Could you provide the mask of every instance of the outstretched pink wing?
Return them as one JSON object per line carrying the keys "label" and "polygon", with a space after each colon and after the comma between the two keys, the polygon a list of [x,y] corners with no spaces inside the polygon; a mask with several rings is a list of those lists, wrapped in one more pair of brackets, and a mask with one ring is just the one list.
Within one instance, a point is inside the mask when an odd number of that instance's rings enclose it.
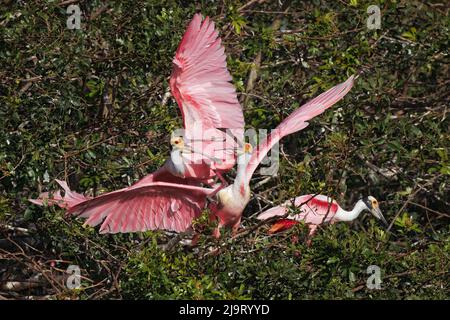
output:
{"label": "outstretched pink wing", "polygon": [[339,206],[335,200],[323,195],[318,195],[310,194],[297,197],[295,199],[287,201],[281,205],[270,209],[260,214],[257,218],[260,220],[266,220],[275,216],[284,216],[287,212],[289,206],[293,205],[300,208],[300,213],[285,217],[290,219],[316,225],[331,221],[339,208]]}
{"label": "outstretched pink wing", "polygon": [[161,182],[155,182],[131,187],[108,193],[81,203],[69,209],[67,213],[86,218],[86,225],[95,226],[101,223],[100,233],[106,233],[131,232],[162,229],[179,232],[187,230],[192,225],[192,220],[199,216],[205,205],[206,197],[214,190],[200,187]]}
{"label": "outstretched pink wing", "polygon": [[247,180],[250,181],[253,174],[259,164],[264,158],[268,152],[279,140],[285,136],[304,129],[308,125],[308,121],[320,114],[343,98],[348,93],[352,87],[354,82],[354,77],[353,75],[344,82],[332,88],[306,103],[281,122],[273,132],[264,140],[259,145],[257,150],[255,149],[247,166],[246,173]]}
{"label": "outstretched pink wing", "polygon": [[223,47],[214,26],[214,22],[210,21],[208,17],[202,22],[201,14],[196,14],[187,29],[177,50],[173,63],[173,69],[170,81],[171,90],[183,114],[185,128],[189,131],[193,128],[195,123],[199,123],[205,128],[244,128],[244,119],[242,109],[237,99],[234,86],[230,83],[232,79],[227,69],[226,58]]}
{"label": "outstretched pink wing", "polygon": [[192,220],[200,215],[205,205],[206,197],[212,193],[213,189],[205,188],[189,185],[165,182],[145,182],[145,178],[132,186],[104,194],[94,198],[89,198],[70,190],[65,182],[57,180],[60,185],[65,189],[65,196],[61,197],[59,191],[50,199],[46,193],[45,198],[41,196],[39,200],[29,199],[32,203],[43,205],[44,199],[50,204],[56,204],[66,209],[68,214],[87,218],[86,224],[93,226],[101,224],[100,233],[132,232],[161,229],[179,232],[185,231],[191,226]]}

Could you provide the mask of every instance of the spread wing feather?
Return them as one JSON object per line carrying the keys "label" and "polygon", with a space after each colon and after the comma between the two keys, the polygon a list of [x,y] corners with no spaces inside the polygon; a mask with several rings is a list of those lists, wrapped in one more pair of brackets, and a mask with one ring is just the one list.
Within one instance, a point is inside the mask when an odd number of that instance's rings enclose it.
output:
{"label": "spread wing feather", "polygon": [[172,94],[175,98],[183,114],[184,125],[187,130],[192,129],[197,121],[205,128],[244,128],[244,119],[242,109],[238,101],[234,86],[230,82],[232,78],[227,69],[225,52],[220,39],[212,21],[207,17],[202,21],[201,14],[196,14],[187,29],[176,52],[173,69],[170,81],[170,86]]}
{"label": "spread wing feather", "polygon": [[254,150],[246,169],[246,177],[249,182],[251,177],[259,164],[264,158],[268,152],[279,140],[285,136],[304,129],[308,125],[308,121],[320,114],[343,98],[350,90],[352,88],[354,81],[354,76],[352,76],[344,82],[339,84],[311,100],[293,112],[290,116],[283,120],[269,136],[259,144],[258,148]]}

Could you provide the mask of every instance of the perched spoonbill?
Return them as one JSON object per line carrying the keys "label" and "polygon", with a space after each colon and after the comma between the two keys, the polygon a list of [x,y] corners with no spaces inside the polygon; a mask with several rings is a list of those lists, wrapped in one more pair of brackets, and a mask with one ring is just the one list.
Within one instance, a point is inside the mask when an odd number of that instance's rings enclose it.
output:
{"label": "perched spoonbill", "polygon": [[[105,233],[130,232],[163,229],[182,232],[190,228],[193,219],[200,216],[206,204],[206,199],[215,193],[216,189],[202,187],[180,183],[143,181],[145,178],[132,186],[95,197],[90,199],[70,190],[65,183],[60,184],[65,190],[65,195],[51,198],[46,194],[39,199],[30,201],[39,205],[46,203],[59,205],[67,210],[67,214],[87,218],[85,224],[95,226],[101,223],[100,232]],[[216,193],[217,203],[211,203],[209,207],[213,217],[219,220],[218,226],[214,231],[214,237],[220,237],[220,229],[224,226],[231,226],[235,232],[240,224],[242,213],[250,199],[250,180],[257,167],[269,151],[282,137],[303,129],[308,125],[308,121],[320,114],[343,98],[353,85],[354,78],[352,75],[348,80],[332,88],[313,99],[295,111],[278,125],[276,129],[254,151],[250,144],[246,143],[238,152],[238,162],[237,174],[234,183]]]}
{"label": "perched spoonbill", "polygon": [[[379,202],[373,197],[369,196],[358,201],[351,211],[346,211],[334,200],[327,196],[310,194],[297,197],[287,201],[281,205],[272,208],[260,214],[257,219],[262,220],[266,220],[273,217],[285,217],[275,222],[269,230],[269,233],[277,233],[289,229],[300,221],[305,222],[309,228],[309,238],[308,243],[319,225],[326,223],[333,223],[341,221],[352,221],[358,217],[362,211],[369,210],[376,218],[381,220],[386,225],[388,224],[379,208]],[[287,215],[290,205],[300,209],[300,213],[292,215]]]}

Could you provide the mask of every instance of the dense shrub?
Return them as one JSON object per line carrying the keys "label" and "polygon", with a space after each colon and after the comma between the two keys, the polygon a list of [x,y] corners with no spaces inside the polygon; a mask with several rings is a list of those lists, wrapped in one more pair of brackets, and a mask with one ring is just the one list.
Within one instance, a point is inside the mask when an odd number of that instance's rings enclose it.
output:
{"label": "dense shrub", "polygon": [[[37,277],[41,284],[19,292],[0,290],[0,296],[41,298],[206,298],[235,299],[270,298],[276,299],[361,298],[448,298],[449,242],[449,191],[448,50],[449,40],[448,7],[416,1],[379,1],[382,14],[381,30],[366,29],[367,9],[372,1],[286,1],[281,8],[278,1],[253,2],[243,1],[100,1],[79,1],[82,14],[82,30],[68,30],[66,8],[57,1],[6,1],[0,8],[0,250],[0,283]],[[311,247],[305,246],[305,229],[300,226],[277,236],[267,236],[265,226],[233,241],[228,234],[218,243],[210,239],[208,226],[196,248],[177,246],[167,252],[160,248],[171,237],[163,232],[117,235],[99,235],[96,229],[81,227],[82,222],[63,218],[63,210],[31,206],[26,200],[44,190],[56,189],[55,178],[67,180],[73,189],[93,195],[127,186],[160,166],[169,154],[168,133],[181,125],[181,116],[174,99],[161,103],[168,86],[172,57],[188,22],[196,11],[210,16],[218,26],[228,55],[228,64],[244,108],[248,128],[272,128],[306,100],[355,73],[361,74],[355,86],[343,101],[311,123],[307,130],[284,139],[279,176],[257,185],[264,177],[256,176],[252,185],[254,196],[244,214],[244,228],[257,224],[250,216],[265,208],[299,194],[319,192],[333,196],[345,207],[350,207],[360,196],[372,195],[379,199],[386,218],[394,223],[390,233],[368,216],[351,224],[338,224],[320,230]],[[60,280],[69,264],[81,266],[83,288],[69,291]],[[382,290],[366,289],[367,266],[376,265],[382,269]],[[257,78],[249,84],[249,71],[256,66]],[[255,59],[259,53],[262,58],[259,67]]]}

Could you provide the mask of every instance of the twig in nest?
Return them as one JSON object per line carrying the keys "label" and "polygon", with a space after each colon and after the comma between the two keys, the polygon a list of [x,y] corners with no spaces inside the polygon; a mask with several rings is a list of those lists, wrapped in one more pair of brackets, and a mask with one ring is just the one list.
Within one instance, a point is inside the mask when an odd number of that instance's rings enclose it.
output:
{"label": "twig in nest", "polygon": [[450,215],[445,213],[434,210],[427,207],[418,203],[411,201],[410,200],[410,204],[411,204],[418,207],[430,212],[434,213],[440,216],[444,216],[450,218]]}
{"label": "twig in nest", "polygon": [[[253,90],[255,84],[256,78],[257,80],[259,69],[261,64],[262,54],[260,50],[253,62],[252,67],[250,71],[249,76],[246,87],[246,92],[247,94]],[[247,105],[249,100],[249,95],[246,95],[244,99],[244,105]]]}
{"label": "twig in nest", "polygon": [[262,3],[266,1],[264,0],[250,0],[250,1],[245,4],[246,5],[241,6],[238,10],[240,12],[249,7],[255,3],[261,4]]}
{"label": "twig in nest", "polygon": [[255,184],[255,189],[256,189],[267,183],[271,180],[272,176],[268,176],[266,177],[262,180]]}
{"label": "twig in nest", "polygon": [[[253,89],[256,81],[258,77],[258,73],[261,66],[262,56],[262,51],[260,50],[257,54],[253,62],[253,64],[249,74],[249,76],[246,87],[246,92],[248,95]],[[271,26],[271,30],[276,30],[280,28],[281,22],[280,14],[273,22]],[[283,5],[283,12],[287,12],[289,8],[290,1],[286,1]],[[247,106],[249,101],[249,95],[244,97],[244,106]],[[255,1],[250,1],[248,4],[240,8],[239,10],[242,10]]]}
{"label": "twig in nest", "polygon": [[27,290],[43,286],[43,283],[39,281],[33,281],[30,280],[26,281],[8,281],[2,285],[1,284],[0,289],[7,291],[12,291],[17,292],[25,290]]}
{"label": "twig in nest", "polygon": [[80,0],[68,0],[64,1],[58,4],[58,6],[68,6],[68,5],[80,2]]}
{"label": "twig in nest", "polygon": [[166,244],[162,245],[163,250],[168,251],[169,251],[174,248],[176,244],[177,244],[182,240],[183,236],[186,233],[178,233],[178,234],[168,241]]}
{"label": "twig in nest", "polygon": [[29,234],[29,230],[25,228],[11,226],[11,225],[4,224],[0,224],[0,229],[4,228],[4,229],[15,232],[21,235],[27,235]]}
{"label": "twig in nest", "polygon": [[168,100],[171,96],[171,93],[169,89],[167,89],[167,91],[165,93],[161,102],[161,106],[165,106],[167,104]]}
{"label": "twig in nest", "polygon": [[402,211],[407,207],[410,202],[420,190],[420,188],[417,188],[417,184],[415,187],[415,191],[408,196],[408,198],[402,206],[398,211],[392,220],[388,227],[386,231],[389,232],[393,225],[396,220]]}

